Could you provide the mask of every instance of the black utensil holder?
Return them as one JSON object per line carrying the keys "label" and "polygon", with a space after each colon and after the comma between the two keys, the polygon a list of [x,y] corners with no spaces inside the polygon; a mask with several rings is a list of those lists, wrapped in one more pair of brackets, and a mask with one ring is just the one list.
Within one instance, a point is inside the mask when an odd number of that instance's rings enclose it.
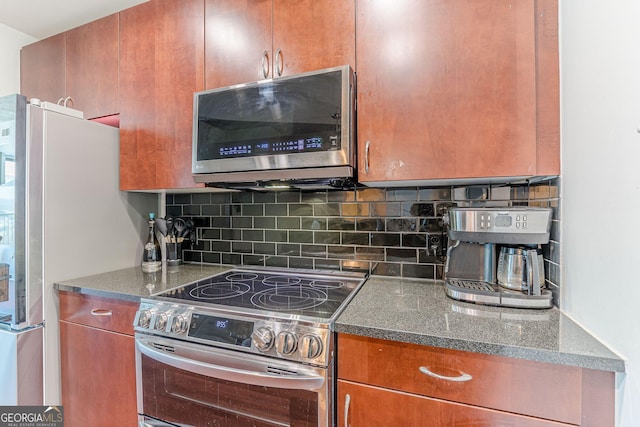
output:
{"label": "black utensil holder", "polygon": [[166,262],[168,266],[174,266],[179,265],[183,263],[182,256],[182,242],[166,242]]}

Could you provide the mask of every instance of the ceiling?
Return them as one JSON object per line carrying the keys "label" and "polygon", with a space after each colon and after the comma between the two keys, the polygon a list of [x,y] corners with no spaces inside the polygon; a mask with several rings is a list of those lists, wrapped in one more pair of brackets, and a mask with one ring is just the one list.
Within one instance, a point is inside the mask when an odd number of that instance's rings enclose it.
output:
{"label": "ceiling", "polygon": [[38,39],[42,39],[59,33],[146,1],[148,0],[0,0],[0,23]]}

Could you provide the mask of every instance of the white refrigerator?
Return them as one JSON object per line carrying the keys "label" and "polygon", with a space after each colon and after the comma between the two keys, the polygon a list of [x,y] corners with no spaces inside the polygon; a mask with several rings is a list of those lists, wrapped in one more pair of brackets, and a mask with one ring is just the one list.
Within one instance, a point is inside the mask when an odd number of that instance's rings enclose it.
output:
{"label": "white refrigerator", "polygon": [[157,212],[159,200],[155,194],[119,192],[119,129],[79,118],[78,111],[32,100],[31,104],[21,95],[0,96],[0,385],[0,405],[61,405],[58,297],[52,285],[58,281],[140,265],[142,247],[148,228],[146,219],[149,212]]}

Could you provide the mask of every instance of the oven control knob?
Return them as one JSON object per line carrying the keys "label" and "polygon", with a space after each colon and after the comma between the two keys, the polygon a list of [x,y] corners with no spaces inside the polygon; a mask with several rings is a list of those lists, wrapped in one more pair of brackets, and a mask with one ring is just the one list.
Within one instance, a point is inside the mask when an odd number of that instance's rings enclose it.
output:
{"label": "oven control knob", "polygon": [[300,353],[303,358],[310,359],[314,359],[322,353],[323,349],[323,344],[321,338],[314,334],[306,334],[302,336],[300,344]]}
{"label": "oven control knob", "polygon": [[164,331],[166,328],[168,319],[166,314],[164,313],[158,313],[160,314],[156,314],[155,323],[155,329],[160,331]]}
{"label": "oven control knob", "polygon": [[185,332],[186,332],[188,326],[188,322],[186,317],[182,315],[175,315],[173,318],[171,326],[171,332],[177,334],[181,334]]}
{"label": "oven control knob", "polygon": [[278,353],[286,355],[293,353],[297,348],[297,338],[295,334],[291,332],[283,331],[278,334],[276,345],[276,349]]}
{"label": "oven control knob", "polygon": [[254,346],[263,352],[268,351],[273,346],[275,339],[273,331],[269,328],[264,326],[256,329],[252,334],[252,339]]}
{"label": "oven control knob", "polygon": [[138,326],[145,328],[147,328],[150,326],[152,314],[151,311],[147,310],[143,310],[139,312],[138,321]]}

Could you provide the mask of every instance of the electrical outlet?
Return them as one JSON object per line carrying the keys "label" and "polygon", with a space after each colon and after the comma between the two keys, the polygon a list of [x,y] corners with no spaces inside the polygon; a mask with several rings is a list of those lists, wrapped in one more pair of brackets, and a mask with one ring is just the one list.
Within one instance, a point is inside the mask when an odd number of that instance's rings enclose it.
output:
{"label": "electrical outlet", "polygon": [[429,235],[428,240],[428,244],[427,251],[430,256],[434,256],[439,257],[443,256],[443,244],[441,235]]}

